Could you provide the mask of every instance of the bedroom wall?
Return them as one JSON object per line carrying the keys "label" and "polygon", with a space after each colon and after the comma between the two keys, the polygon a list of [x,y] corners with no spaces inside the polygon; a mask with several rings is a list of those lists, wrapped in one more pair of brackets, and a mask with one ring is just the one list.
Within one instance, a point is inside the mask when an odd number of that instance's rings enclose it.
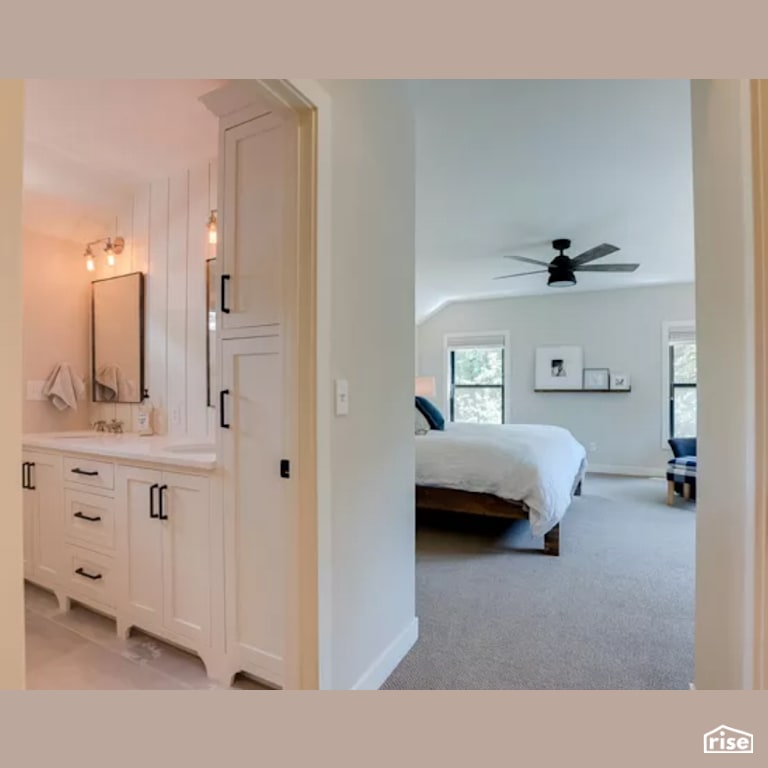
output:
{"label": "bedroom wall", "polygon": [[[507,331],[510,335],[509,365],[507,372],[507,421],[521,423],[550,423],[568,428],[587,449],[590,466],[609,471],[645,472],[662,471],[670,452],[662,448],[662,413],[666,405],[662,399],[662,322],[693,320],[695,308],[693,283],[603,291],[462,302],[449,305],[420,325],[418,374],[437,377],[436,405],[446,408],[447,375],[444,345],[445,333]],[[632,392],[624,394],[576,393],[534,393],[534,349],[549,344],[582,345],[586,367],[605,367],[631,375]]]}
{"label": "bedroom wall", "polygon": [[331,97],[332,131],[331,206],[332,210],[331,339],[331,376],[349,381],[349,416],[332,418],[330,430],[331,504],[331,580],[330,687],[337,689],[379,687],[416,638],[414,563],[414,457],[412,403],[414,368],[414,192],[412,119],[404,83],[395,81],[330,81],[321,82]]}

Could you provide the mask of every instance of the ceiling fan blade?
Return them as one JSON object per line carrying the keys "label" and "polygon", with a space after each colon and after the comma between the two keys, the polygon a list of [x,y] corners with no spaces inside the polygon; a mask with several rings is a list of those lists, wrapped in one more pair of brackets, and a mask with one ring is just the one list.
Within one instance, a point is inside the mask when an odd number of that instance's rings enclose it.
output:
{"label": "ceiling fan blade", "polygon": [[573,270],[576,271],[611,272],[633,272],[641,265],[637,264],[602,264],[598,265],[573,266]]}
{"label": "ceiling fan blade", "polygon": [[511,255],[505,255],[505,258],[509,258],[533,264],[541,266],[548,267],[549,265],[548,263],[526,257]]}
{"label": "ceiling fan blade", "polygon": [[523,276],[537,274],[542,274],[550,271],[545,269],[546,270],[538,270],[522,273],[518,273],[506,275],[499,276],[492,279],[496,280],[505,279],[513,277]]}
{"label": "ceiling fan blade", "polygon": [[618,251],[619,248],[610,244],[604,243],[594,247],[572,258],[572,263],[574,266],[584,264]]}

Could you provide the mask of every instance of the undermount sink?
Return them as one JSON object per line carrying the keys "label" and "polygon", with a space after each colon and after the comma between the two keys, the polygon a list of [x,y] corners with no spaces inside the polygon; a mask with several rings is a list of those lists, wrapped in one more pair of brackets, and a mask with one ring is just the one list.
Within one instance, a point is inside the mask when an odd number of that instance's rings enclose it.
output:
{"label": "undermount sink", "polygon": [[175,453],[215,453],[215,445],[211,443],[186,443],[184,444],[174,444],[165,446],[164,450]]}

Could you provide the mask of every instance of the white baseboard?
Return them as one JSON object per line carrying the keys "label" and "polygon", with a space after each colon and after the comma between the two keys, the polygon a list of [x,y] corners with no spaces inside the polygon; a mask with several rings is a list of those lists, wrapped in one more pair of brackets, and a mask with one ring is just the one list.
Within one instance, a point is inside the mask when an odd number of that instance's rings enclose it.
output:
{"label": "white baseboard", "polygon": [[413,646],[418,638],[418,618],[414,617],[412,621],[402,630],[363,674],[352,687],[352,690],[378,690]]}
{"label": "white baseboard", "polygon": [[644,467],[625,465],[613,465],[591,464],[587,467],[587,474],[592,473],[644,477],[651,477],[666,478],[665,470],[657,467]]}

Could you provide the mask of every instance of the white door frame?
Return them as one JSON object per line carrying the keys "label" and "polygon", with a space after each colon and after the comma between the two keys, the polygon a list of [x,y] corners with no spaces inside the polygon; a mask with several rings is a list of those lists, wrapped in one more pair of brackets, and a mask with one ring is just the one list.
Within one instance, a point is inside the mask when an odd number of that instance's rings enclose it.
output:
{"label": "white door frame", "polygon": [[765,474],[768,463],[768,365],[768,80],[752,80],[751,85],[752,146],[755,273],[755,439],[755,475],[754,596],[753,688],[761,690],[768,689],[768,479]]}
{"label": "white door frame", "polygon": [[764,241],[766,213],[764,209],[766,128],[763,118],[765,85],[758,97],[755,80],[692,80],[692,108],[696,275],[696,321],[699,373],[698,453],[700,470],[697,478],[695,688],[744,690],[765,688],[766,636],[766,483],[764,478],[768,432],[765,421],[766,330],[764,326],[768,254]]}

